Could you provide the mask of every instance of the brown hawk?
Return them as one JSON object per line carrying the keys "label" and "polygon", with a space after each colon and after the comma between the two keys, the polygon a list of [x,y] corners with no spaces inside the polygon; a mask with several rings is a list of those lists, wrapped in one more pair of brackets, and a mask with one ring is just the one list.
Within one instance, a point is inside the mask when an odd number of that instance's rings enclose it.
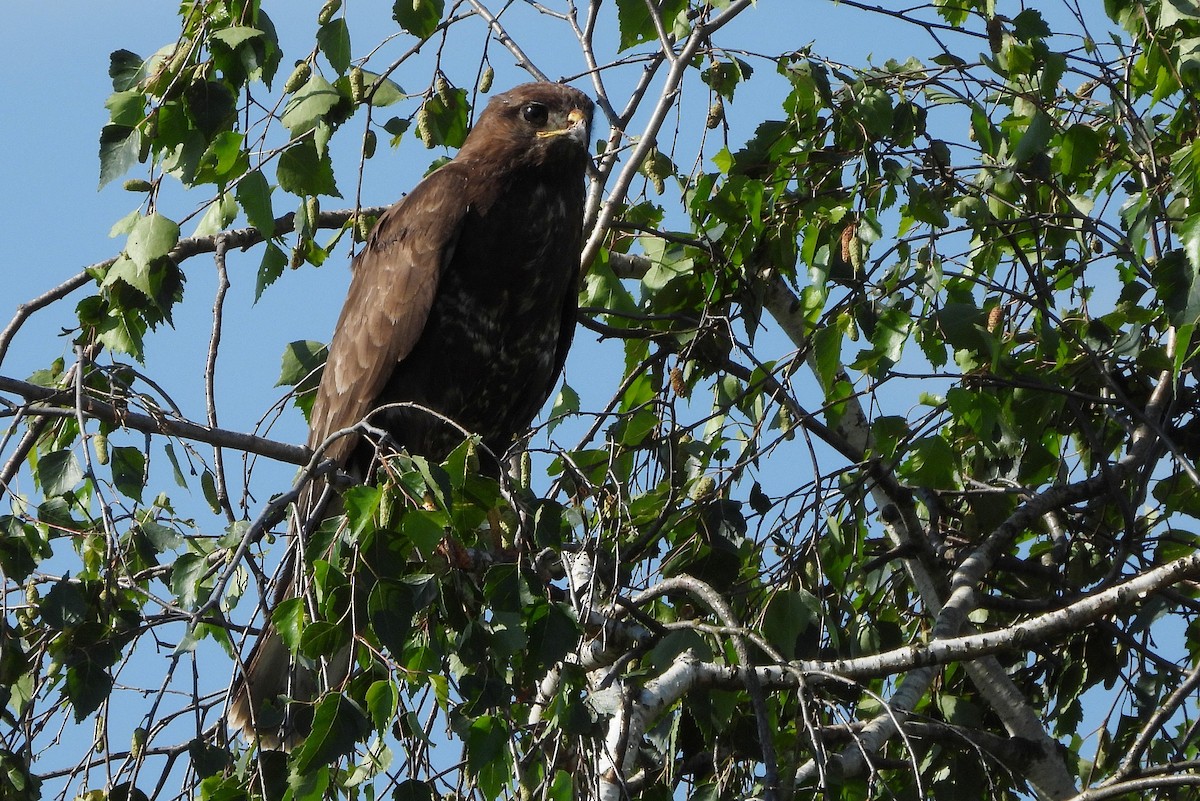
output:
{"label": "brown hawk", "polygon": [[[492,98],[455,158],[425,178],[415,189],[381,216],[355,262],[348,295],[338,321],[310,420],[309,446],[316,449],[332,435],[369,418],[370,425],[387,433],[394,446],[438,460],[463,441],[462,428],[479,436],[488,449],[500,457],[530,423],[556,384],[572,339],[576,311],[592,101],[576,89],[554,83],[528,83]],[[315,692],[315,677],[293,666],[290,652],[270,628],[258,640],[230,696],[229,722],[269,747],[290,746],[301,736],[294,723],[279,723],[283,699],[310,700]],[[367,481],[377,444],[354,434],[333,440],[324,453],[350,474]],[[321,513],[316,489],[299,500],[295,519],[303,522]],[[423,408],[379,409],[403,401]],[[280,598],[297,592],[284,585]]]}

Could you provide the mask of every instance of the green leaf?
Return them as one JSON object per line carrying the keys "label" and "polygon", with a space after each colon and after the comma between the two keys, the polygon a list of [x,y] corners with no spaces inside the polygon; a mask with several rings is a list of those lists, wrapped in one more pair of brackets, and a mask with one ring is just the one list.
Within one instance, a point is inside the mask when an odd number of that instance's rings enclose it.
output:
{"label": "green leaf", "polygon": [[550,415],[550,432],[561,422],[561,418],[565,415],[576,413],[580,410],[580,399],[578,393],[566,383],[564,383],[552,407]]}
{"label": "green leaf", "polygon": [[310,658],[327,657],[333,657],[338,651],[349,643],[349,630],[343,626],[329,621],[317,620],[304,627],[300,640],[299,652]]}
{"label": "green leaf", "polygon": [[383,498],[383,492],[379,487],[360,485],[347,489],[343,496],[343,503],[349,528],[346,538],[348,542],[358,542],[365,532],[369,529],[374,528],[376,515]]}
{"label": "green leaf", "polygon": [[416,610],[412,589],[407,584],[383,578],[371,590],[367,605],[368,616],[372,629],[382,645],[395,657],[399,658],[406,652],[409,634],[412,628],[412,617]]}
{"label": "green leaf", "polygon": [[271,612],[271,625],[285,645],[290,651],[295,652],[299,650],[306,618],[304,597],[293,597],[279,602]]}
{"label": "green leaf", "polygon": [[877,86],[867,86],[862,88],[852,108],[854,115],[858,118],[869,133],[877,138],[888,137],[892,134],[894,114],[893,99],[890,93]]}
{"label": "green leaf", "polygon": [[80,722],[96,711],[109,696],[113,685],[113,678],[105,668],[86,658],[67,669],[65,693],[73,708],[76,722]]}
{"label": "green leaf", "polygon": [[99,341],[106,347],[114,351],[128,354],[140,360],[142,356],[142,337],[147,327],[145,323],[135,311],[110,308],[103,324],[97,329]]}
{"label": "green leaf", "polygon": [[337,73],[342,74],[349,68],[351,56],[351,43],[347,25],[344,17],[336,17],[320,27],[317,33],[317,44],[323,54]]}
{"label": "green leaf", "polygon": [[812,626],[820,614],[820,604],[812,594],[802,590],[781,590],[772,597],[764,613],[763,624],[763,634],[785,659],[793,659],[799,656],[797,649],[799,636]]}
{"label": "green leaf", "polygon": [[537,664],[540,668],[549,669],[560,662],[577,647],[580,635],[580,626],[571,609],[564,604],[548,604],[546,614],[535,621],[529,628],[528,636],[530,647],[537,660]]}
{"label": "green leaf", "polygon": [[125,253],[136,265],[143,268],[147,267],[155,260],[169,254],[171,250],[178,242],[180,234],[179,225],[156,212],[140,219],[135,225],[129,236],[126,246]]}
{"label": "green leaf", "polygon": [[235,131],[220,131],[213,136],[196,166],[194,184],[211,183],[222,187],[235,180],[249,169],[249,158],[243,147],[245,135]]}
{"label": "green leaf", "polygon": [[996,147],[994,134],[995,130],[992,126],[986,111],[980,106],[976,106],[972,109],[971,120],[971,134],[973,138],[979,145],[982,152],[993,156],[996,151]]}
{"label": "green leaf", "polygon": [[1200,317],[1200,215],[1192,215],[1179,225],[1179,234],[1184,246],[1183,250],[1176,249],[1165,254],[1153,267],[1151,272],[1156,292],[1173,325],[1179,326],[1194,325]]}
{"label": "green leaf", "polygon": [[[619,40],[619,50],[624,50],[649,41],[656,41],[658,37],[650,11],[645,0],[617,0],[618,22],[620,35]],[[655,5],[667,30],[673,30],[675,18],[687,9],[687,0],[665,0]]]}
{"label": "green leaf", "polygon": [[645,657],[647,663],[659,672],[666,670],[679,659],[682,654],[690,651],[698,658],[703,660],[711,658],[712,650],[710,646],[702,636],[696,631],[687,629],[678,629],[668,633],[660,639]]}
{"label": "green leaf", "polygon": [[1050,36],[1051,31],[1040,12],[1030,8],[1022,11],[1013,18],[1013,35],[1025,42],[1035,38]]}
{"label": "green leaf", "polygon": [[275,221],[271,198],[272,189],[262,171],[255,170],[244,175],[238,183],[235,192],[235,196],[244,213],[249,224],[258,230],[266,238],[273,237],[275,230]]}
{"label": "green leaf", "polygon": [[190,117],[199,131],[206,137],[211,137],[232,126],[236,118],[237,106],[237,98],[231,89],[222,82],[197,80],[187,86],[183,93],[184,102]]}
{"label": "green leaf", "polygon": [[172,566],[170,587],[182,607],[189,610],[197,607],[200,596],[202,581],[209,568],[207,561],[204,557],[191,553],[186,553],[179,556]]}
{"label": "green leaf", "polygon": [[114,92],[105,102],[105,106],[110,112],[110,122],[117,125],[131,127],[138,126],[145,118],[145,95],[140,91],[133,90],[124,92]]}
{"label": "green leaf", "polygon": [[485,766],[503,758],[506,753],[508,740],[507,727],[502,719],[489,715],[482,715],[471,723],[466,739],[467,761],[467,770],[472,773],[478,773]]}
{"label": "green leaf", "polygon": [[935,435],[922,438],[916,441],[900,471],[903,476],[917,485],[938,489],[957,489],[958,485],[956,468],[958,463],[958,455],[946,440],[940,436]]}
{"label": "green leaf", "polygon": [[[306,763],[304,770],[297,769],[294,762],[288,776],[288,792],[284,797],[284,801],[325,801],[329,798],[327,794],[331,780],[329,768],[324,766],[313,768]],[[236,797],[238,801],[245,797],[243,793]]]}
{"label": "green leaf", "polygon": [[443,512],[420,509],[413,509],[406,512],[401,523],[401,531],[413,544],[425,559],[430,559],[445,536],[445,516]]}
{"label": "green leaf", "polygon": [[176,483],[182,488],[187,489],[187,483],[174,450],[172,442],[165,445],[165,451],[172,466]]}
{"label": "green leaf", "polygon": [[274,283],[282,274],[288,263],[288,256],[280,247],[273,242],[268,242],[258,269],[255,292],[255,303],[259,300],[266,288]]}
{"label": "green leaf", "polygon": [[425,457],[413,455],[410,460],[419,473],[424,483],[424,491],[428,492],[436,503],[441,509],[449,509],[451,504],[452,484],[448,472],[439,465],[432,465]]}
{"label": "green leaf", "polygon": [[113,180],[121,177],[137,162],[140,149],[140,135],[135,128],[124,125],[109,124],[104,126],[101,131],[99,146],[100,174],[99,185],[101,189]]}
{"label": "green leaf", "polygon": [[[373,106],[379,108],[389,106],[406,98],[407,96],[399,85],[389,78],[384,78],[372,72],[364,71],[364,81],[368,91],[369,102]],[[392,134],[397,135],[407,129],[408,121],[406,120],[393,123],[397,118],[393,118],[385,124],[385,130]],[[398,126],[402,126],[401,131],[393,130]]]}
{"label": "green leaf", "polygon": [[110,54],[109,74],[115,92],[123,92],[135,89],[142,77],[143,59],[137,54],[125,49],[119,49]]}
{"label": "green leaf", "polygon": [[237,216],[237,206],[232,195],[227,192],[222,192],[218,199],[210,203],[205,213],[197,225],[192,236],[197,237],[208,237],[216,235],[227,228]]}
{"label": "green leaf", "polygon": [[449,91],[449,103],[437,94],[433,95],[423,104],[421,112],[425,115],[426,125],[418,125],[418,135],[427,148],[438,146],[457,148],[462,146],[468,130],[467,123],[468,107],[465,90],[456,89]]}
{"label": "green leaf", "polygon": [[1163,0],[1160,6],[1158,25],[1165,28],[1185,22],[1200,20],[1200,5],[1194,0]]}
{"label": "green leaf", "polygon": [[160,524],[147,517],[138,524],[138,529],[152,545],[157,553],[165,553],[180,547],[184,541],[181,535],[175,530]]}
{"label": "green leaf", "polygon": [[396,716],[399,706],[399,695],[396,683],[390,680],[381,680],[371,684],[365,696],[368,712],[376,730],[381,731],[386,731]]}
{"label": "green leaf", "polygon": [[105,276],[102,286],[110,287],[120,281],[138,290],[148,298],[153,296],[154,290],[150,266],[138,266],[133,260],[122,254],[114,262]]}
{"label": "green leaf", "polygon": [[444,0],[396,0],[393,9],[393,19],[406,31],[420,39],[426,39],[436,30],[444,10]]}
{"label": "green leaf", "polygon": [[311,732],[292,759],[295,773],[303,775],[320,766],[327,765],[337,758],[352,751],[356,743],[371,731],[370,721],[361,709],[348,696],[338,693],[331,693],[322,699],[315,710]]}
{"label": "green leaf", "polygon": [[222,506],[217,493],[215,478],[210,469],[206,468],[201,475],[201,488],[204,497],[214,514],[220,514],[222,510]]}
{"label": "green leaf", "polygon": [[868,338],[874,347],[869,351],[860,354],[853,366],[857,369],[869,372],[877,376],[900,360],[903,350],[913,326],[913,321],[908,309],[909,301],[905,300],[884,308]]}
{"label": "green leaf", "polygon": [[42,455],[37,462],[35,476],[40,484],[46,497],[61,495],[73,489],[83,478],[83,471],[73,452],[67,448]]}
{"label": "green leaf", "polygon": [[324,343],[308,340],[290,342],[286,347],[281,362],[281,373],[275,386],[294,386],[299,391],[315,388],[319,382],[321,373],[327,354],[327,347]]}
{"label": "green leaf", "polygon": [[[1154,498],[1163,503],[1172,511],[1178,511],[1196,518],[1200,513],[1200,496],[1195,491],[1195,487],[1185,471],[1180,470],[1173,474],[1158,481],[1154,486],[1152,493]],[[1195,547],[1191,544],[1187,544],[1188,549]],[[1184,552],[1177,555],[1184,556]]]}
{"label": "green leaf", "polygon": [[288,102],[280,119],[294,138],[316,127],[318,123],[325,119],[326,115],[343,100],[342,94],[320,74],[314,73],[307,82]]}
{"label": "green leaf", "polygon": [[70,627],[78,626],[85,621],[88,615],[88,604],[79,583],[64,578],[54,584],[40,602],[39,612],[43,620],[54,629],[60,631]]}
{"label": "green leaf", "polygon": [[314,142],[309,139],[288,149],[280,156],[277,166],[278,185],[286,191],[301,197],[313,195],[325,195],[341,197],[334,178],[332,164],[327,153],[319,155]]}
{"label": "green leaf", "polygon": [[145,454],[137,447],[116,447],[111,450],[111,466],[114,484],[121,493],[134,500],[141,502],[143,489],[145,485]]}
{"label": "green leaf", "polygon": [[1086,174],[1093,166],[1101,150],[1101,135],[1090,126],[1080,123],[1070,127],[1064,136],[1058,155],[1061,171],[1065,176],[1073,178]]}
{"label": "green leaf", "polygon": [[740,59],[733,59],[732,61],[718,62],[701,72],[701,80],[707,84],[717,93],[728,100],[733,100],[735,89],[738,84],[750,78],[754,71],[750,64]]}
{"label": "green leaf", "polygon": [[408,779],[398,784],[392,794],[392,801],[436,801],[440,797],[431,785],[426,782],[414,779]]}
{"label": "green leaf", "polygon": [[816,375],[824,391],[828,393],[835,382],[837,374],[841,367],[841,350],[842,340],[845,333],[844,319],[839,317],[836,324],[825,325],[816,329],[812,337],[814,359]]}
{"label": "green leaf", "polygon": [[644,408],[634,412],[632,416],[623,420],[621,425],[620,438],[621,443],[628,447],[636,447],[642,444],[661,424],[658,414],[655,410]]}
{"label": "green leaf", "polygon": [[214,40],[227,46],[230,50],[234,50],[243,43],[263,36],[263,31],[252,27],[234,25],[214,32],[211,37]]}
{"label": "green leaf", "polygon": [[[187,750],[193,768],[199,777],[208,777],[218,775],[228,770],[232,765],[232,756],[230,751],[212,742],[208,742],[198,737],[189,741]],[[245,795],[229,797],[229,801],[241,801]],[[120,801],[110,797],[109,801]],[[126,801],[134,801],[134,799],[126,799]],[[205,801],[210,800],[205,796]],[[218,801],[214,798],[210,801]]]}
{"label": "green leaf", "polygon": [[[17,517],[3,514],[0,518],[0,569],[9,581],[22,582],[36,569],[45,543],[34,525],[25,523]],[[6,683],[3,665],[4,660],[0,656],[0,684]]]}
{"label": "green leaf", "polygon": [[1024,163],[1036,154],[1043,153],[1053,134],[1053,126],[1049,116],[1042,111],[1038,111],[1033,117],[1019,139],[1014,150],[1014,156],[1018,163]]}
{"label": "green leaf", "polygon": [[[1192,285],[1190,289],[1191,294],[1196,291],[1196,283],[1195,276],[1200,274],[1200,214],[1193,214],[1178,225],[1178,229],[1186,258],[1192,272]],[[1190,314],[1186,316],[1185,322],[1195,322],[1195,317]]]}

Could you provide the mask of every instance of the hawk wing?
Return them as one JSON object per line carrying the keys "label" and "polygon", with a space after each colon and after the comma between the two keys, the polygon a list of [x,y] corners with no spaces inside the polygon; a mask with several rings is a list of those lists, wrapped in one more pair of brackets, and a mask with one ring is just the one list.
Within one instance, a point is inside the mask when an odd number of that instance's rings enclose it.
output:
{"label": "hawk wing", "polygon": [[[410,194],[387,210],[379,219],[360,255],[355,259],[349,292],[337,323],[310,420],[309,447],[317,448],[329,435],[356,424],[370,412],[396,367],[414,348],[426,324],[443,270],[451,259],[469,203],[466,197],[468,175],[461,165],[450,163],[428,176]],[[325,455],[343,464],[356,444],[357,437],[342,437],[330,445]]]}

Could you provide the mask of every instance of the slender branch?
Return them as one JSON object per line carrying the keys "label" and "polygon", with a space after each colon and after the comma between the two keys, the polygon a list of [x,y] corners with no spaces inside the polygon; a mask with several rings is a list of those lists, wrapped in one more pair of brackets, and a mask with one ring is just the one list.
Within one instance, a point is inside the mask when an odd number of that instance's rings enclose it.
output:
{"label": "slender branch", "polygon": [[[226,253],[228,246],[224,237],[218,237],[214,260],[217,271],[217,288],[213,308],[213,321],[205,368],[204,379],[207,423],[210,428],[218,428],[218,423],[215,393],[215,380],[218,352],[221,339],[224,304],[225,297],[230,285],[226,268]],[[216,494],[218,503],[224,511],[229,522],[233,522],[234,518],[227,486],[226,474],[222,449],[218,446],[214,448],[214,469]]]}
{"label": "slender branch", "polygon": [[1159,731],[1189,698],[1200,683],[1200,665],[1197,665],[1187,677],[1171,694],[1167,700],[1150,715],[1134,743],[1122,759],[1112,778],[1105,786],[1119,785],[1137,770],[1139,760],[1152,743],[1154,737]]}
{"label": "slender branch", "polygon": [[[918,558],[905,559],[905,567],[925,605],[936,615],[935,636],[954,637],[965,622],[968,609],[944,610],[943,590],[927,560],[920,557],[929,540],[918,514],[912,493],[900,486],[888,468],[876,461],[868,464],[872,491],[881,510],[892,509],[896,514],[882,514],[884,526],[894,542],[901,547],[916,545]],[[1000,716],[1010,733],[1038,742],[1043,756],[1030,762],[1030,780],[1051,798],[1064,798],[1075,790],[1074,780],[1057,752],[1057,747],[1035,711],[995,659],[987,658],[963,665],[973,682]],[[798,300],[777,270],[764,269],[761,277],[765,287],[764,305],[796,346],[807,350],[808,334]],[[879,716],[871,722],[858,745],[840,753],[842,771],[856,771],[866,766],[864,753],[880,748],[898,730],[891,716]],[[872,449],[869,421],[856,396],[849,397],[837,430],[860,462]],[[891,701],[892,708],[902,711],[914,708],[936,677],[936,671],[923,668],[904,677]],[[1060,507],[1053,503],[1022,506],[1024,516],[1012,522],[1023,525]],[[799,772],[799,776],[811,775],[818,767],[810,760]],[[1085,496],[1097,490],[1090,486],[1079,490]],[[808,363],[815,373],[817,367],[810,351]]]}
{"label": "slender branch", "polygon": [[498,20],[497,16],[492,14],[479,0],[469,0],[470,4],[477,14],[484,18],[500,43],[517,59],[517,65],[526,70],[538,80],[543,81],[549,81],[549,79],[510,36],[504,27]]}
{"label": "slender branch", "polygon": [[[122,427],[147,433],[173,436],[260,455],[283,462],[300,465],[305,464],[311,456],[310,449],[248,434],[200,425],[187,420],[169,417],[160,410],[151,415],[129,411],[85,395],[80,401],[80,408],[86,417],[110,423]],[[26,414],[46,416],[73,416],[75,412],[73,399],[68,392],[46,388],[0,375],[0,392],[14,393],[35,404],[26,409]]]}
{"label": "slender branch", "polygon": [[711,35],[745,10],[751,4],[751,0],[735,0],[710,22],[696,25],[682,47],[666,78],[658,100],[637,144],[611,190],[607,201],[601,208],[583,251],[582,264],[589,265],[593,262],[640,166],[656,143],[658,133],[667,116],[673,108],[684,76],[692,58],[701,46]]}
{"label": "slender branch", "polygon": [[[968,663],[993,654],[1025,649],[1031,643],[1044,644],[1053,643],[1116,611],[1146,599],[1177,583],[1200,576],[1200,557],[1200,553],[1183,557],[1138,575],[1123,583],[1055,610],[1000,630],[935,640],[922,645],[906,646],[869,656],[837,660],[796,660],[785,665],[769,665],[752,667],[766,689],[795,688],[803,675],[811,679],[825,676],[842,680],[859,680],[883,677],[954,663]],[[696,663],[703,666],[708,686],[738,687],[744,683],[743,666],[719,664]]]}
{"label": "slender branch", "polygon": [[[16,313],[0,334],[0,364],[2,364],[13,339],[32,314],[62,299],[91,282],[115,263],[115,257],[88,266],[68,280],[37,297],[18,306]],[[186,238],[179,241],[169,254],[172,259],[179,262],[196,255],[216,252],[219,242],[224,242],[226,249],[246,249],[267,239],[257,228],[248,227],[221,232],[212,236]],[[317,222],[318,228],[340,228],[356,214],[354,209],[321,212]],[[294,230],[294,212],[283,215],[274,221],[274,237],[282,236]],[[357,210],[362,214],[378,216],[386,210],[387,206],[375,206]]]}
{"label": "slender branch", "polygon": [[1124,798],[1134,794],[1144,797],[1147,792],[1160,789],[1191,786],[1200,787],[1200,773],[1184,773],[1186,774],[1156,776],[1125,781],[1100,788],[1086,790],[1069,799],[1069,801],[1101,801],[1108,799]]}
{"label": "slender branch", "polygon": [[88,283],[92,279],[91,270],[105,270],[117,260],[113,258],[90,266],[61,284],[33,299],[19,305],[13,318],[0,334],[0,364],[2,364],[12,340],[21,327],[32,314],[65,297]]}
{"label": "slender branch", "polygon": [[[744,636],[739,633],[734,633],[732,640],[739,662],[745,668],[743,680],[754,710],[766,774],[764,781],[764,798],[770,801],[776,797],[779,785],[778,767],[774,747],[774,737],[761,683],[751,661]],[[681,575],[665,579],[632,600],[635,605],[642,603],[650,596],[682,591],[688,593],[708,606],[721,620],[723,624],[736,630],[740,629],[740,624],[725,599],[709,585],[691,576]]]}

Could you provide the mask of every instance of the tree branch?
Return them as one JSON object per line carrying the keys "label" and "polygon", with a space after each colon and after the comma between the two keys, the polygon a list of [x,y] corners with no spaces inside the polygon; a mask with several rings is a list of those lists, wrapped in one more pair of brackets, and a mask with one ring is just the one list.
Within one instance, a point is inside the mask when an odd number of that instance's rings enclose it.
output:
{"label": "tree branch", "polygon": [[[200,425],[188,420],[171,417],[161,409],[152,414],[140,414],[88,396],[80,398],[80,408],[86,417],[110,423],[121,427],[148,433],[179,437],[220,447],[226,447],[297,465],[304,465],[312,455],[308,448],[276,441],[249,434]],[[74,400],[69,391],[50,389],[4,376],[0,376],[0,391],[16,394],[33,404],[25,409],[26,414],[37,416],[73,416],[75,412]]]}

